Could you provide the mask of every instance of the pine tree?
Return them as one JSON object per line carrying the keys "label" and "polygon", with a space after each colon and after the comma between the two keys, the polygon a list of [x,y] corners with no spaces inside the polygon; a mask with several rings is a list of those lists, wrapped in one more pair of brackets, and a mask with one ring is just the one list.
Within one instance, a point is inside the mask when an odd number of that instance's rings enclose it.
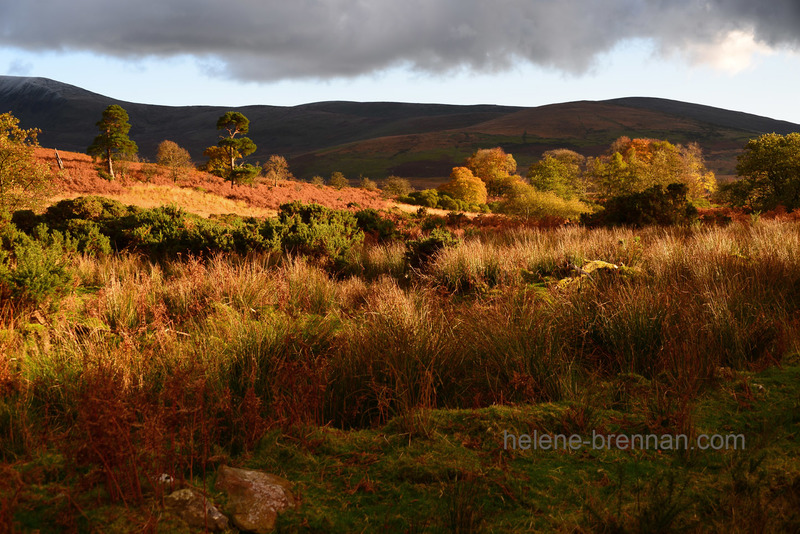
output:
{"label": "pine tree", "polygon": [[87,154],[105,159],[107,163],[107,170],[111,178],[115,178],[113,159],[118,156],[134,156],[138,151],[138,147],[128,136],[131,127],[128,114],[123,108],[117,105],[112,105],[103,110],[102,119],[97,123],[100,133],[88,148]]}

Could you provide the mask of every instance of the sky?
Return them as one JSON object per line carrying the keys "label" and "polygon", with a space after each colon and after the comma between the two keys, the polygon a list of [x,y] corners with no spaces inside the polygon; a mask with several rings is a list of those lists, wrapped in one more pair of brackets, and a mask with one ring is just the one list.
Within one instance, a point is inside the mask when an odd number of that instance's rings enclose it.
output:
{"label": "sky", "polygon": [[704,104],[800,123],[800,0],[480,0],[139,0],[135,2],[111,0],[0,0],[0,74],[50,78],[125,101],[167,105],[291,105],[330,100],[420,102],[533,106],[578,100],[600,100],[631,96],[651,96]]}

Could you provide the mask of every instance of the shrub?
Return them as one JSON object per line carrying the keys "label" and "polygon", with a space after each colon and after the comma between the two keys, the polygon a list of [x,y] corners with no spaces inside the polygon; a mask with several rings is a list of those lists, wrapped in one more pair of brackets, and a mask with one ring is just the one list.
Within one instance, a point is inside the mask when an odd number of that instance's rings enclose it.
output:
{"label": "shrub", "polygon": [[458,242],[457,237],[448,230],[443,228],[436,228],[426,237],[408,242],[407,245],[406,260],[409,267],[416,268],[420,268],[426,265],[433,256],[440,250],[446,247],[455,246]]}
{"label": "shrub", "polygon": [[325,181],[323,177],[318,175],[316,175],[311,178],[310,183],[313,185],[320,187],[325,185]]}
{"label": "shrub", "polygon": [[77,251],[89,254],[95,256],[103,254],[109,254],[112,249],[109,237],[103,234],[99,224],[93,221],[80,219],[73,219],[67,222],[65,232],[75,243]]}
{"label": "shrub", "polygon": [[378,187],[376,182],[367,177],[361,177],[359,181],[359,188],[363,189],[367,191],[377,191]]}
{"label": "shrub", "polygon": [[0,296],[14,300],[24,306],[39,306],[65,293],[73,278],[66,264],[63,236],[56,232],[48,235],[46,227],[40,226],[37,230],[41,239],[35,239],[20,232],[14,234],[10,252],[0,249]]}
{"label": "shrub", "polygon": [[83,219],[95,221],[103,221],[122,218],[130,214],[137,209],[130,206],[126,206],[117,201],[95,196],[87,196],[73,199],[63,200],[49,207],[44,214],[44,220],[50,227],[56,227],[71,219]]}
{"label": "shrub", "polygon": [[458,211],[460,209],[460,204],[457,200],[445,195],[442,195],[438,203],[438,207],[442,209],[454,211]]}
{"label": "shrub", "polygon": [[356,216],[351,212],[340,210],[333,210],[317,204],[304,204],[298,201],[280,205],[279,221],[281,225],[282,245],[285,251],[303,254],[318,258],[327,258],[335,262],[339,262],[353,245],[362,241],[364,234],[359,228]]}
{"label": "shrub", "polygon": [[390,197],[396,197],[408,195],[413,189],[409,181],[409,180],[395,176],[390,176],[380,185],[384,195]]}
{"label": "shrub", "polygon": [[529,218],[560,217],[566,219],[576,219],[583,213],[589,212],[590,208],[585,204],[577,200],[566,200],[551,192],[541,191],[530,185],[519,183],[513,187],[512,191],[507,200],[499,204],[498,211],[508,214]]}
{"label": "shrub", "polygon": [[439,196],[437,191],[433,189],[426,189],[426,190],[410,193],[409,197],[411,198],[412,204],[432,208],[436,208],[439,201]]}
{"label": "shrub", "polygon": [[379,241],[383,241],[391,239],[396,233],[396,225],[392,220],[381,217],[377,210],[371,208],[361,210],[355,213],[358,226],[363,232],[375,235]]}
{"label": "shrub", "polygon": [[337,189],[342,189],[350,186],[349,181],[340,171],[334,171],[329,180],[328,185]]}
{"label": "shrub", "polygon": [[685,184],[675,183],[667,186],[666,191],[660,184],[641,192],[614,197],[606,202],[603,210],[593,215],[584,217],[583,222],[590,226],[605,226],[628,225],[639,227],[649,225],[669,225],[688,224],[697,218],[697,210],[687,199],[688,188]]}

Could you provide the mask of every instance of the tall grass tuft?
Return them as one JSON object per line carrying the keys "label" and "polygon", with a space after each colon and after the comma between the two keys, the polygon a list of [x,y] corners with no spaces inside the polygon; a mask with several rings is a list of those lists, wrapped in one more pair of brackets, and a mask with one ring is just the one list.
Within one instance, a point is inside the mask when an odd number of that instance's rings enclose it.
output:
{"label": "tall grass tuft", "polygon": [[375,283],[365,306],[357,320],[350,323],[340,337],[340,345],[330,361],[330,380],[326,396],[326,418],[342,426],[360,426],[383,423],[393,416],[417,408],[435,407],[440,402],[439,395],[451,369],[449,364],[453,354],[452,329],[443,313],[434,306],[434,295],[424,292],[404,292],[393,279],[383,278]]}

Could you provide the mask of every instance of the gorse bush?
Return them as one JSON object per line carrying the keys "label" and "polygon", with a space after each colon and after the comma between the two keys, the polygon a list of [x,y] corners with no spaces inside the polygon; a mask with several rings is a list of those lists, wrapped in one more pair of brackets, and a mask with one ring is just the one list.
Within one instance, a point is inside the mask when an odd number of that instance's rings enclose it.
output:
{"label": "gorse bush", "polygon": [[354,213],[359,227],[366,234],[372,235],[379,241],[386,241],[396,236],[396,224],[390,219],[382,217],[378,211],[374,209],[365,209]]}
{"label": "gorse bush", "polygon": [[346,211],[334,210],[315,204],[306,205],[296,201],[280,206],[279,222],[282,247],[287,252],[306,255],[317,258],[325,257],[335,262],[341,261],[345,254],[353,245],[362,241],[364,236],[358,225],[358,220],[354,214]]}
{"label": "gorse bush", "polygon": [[11,224],[4,232],[9,241],[0,250],[0,296],[7,298],[22,307],[35,307],[55,302],[61,296],[67,292],[72,282],[72,275],[66,254],[69,248],[75,248],[58,232],[48,233],[47,229],[42,226],[36,228],[37,240],[21,232],[16,232]]}
{"label": "gorse bush", "polygon": [[348,211],[330,209],[319,205],[296,202],[282,205],[278,219],[243,218],[235,215],[217,216],[206,219],[173,206],[143,209],[96,197],[86,197],[58,202],[39,217],[28,211],[15,213],[14,218],[28,234],[32,234],[37,226],[42,224],[63,236],[73,250],[94,255],[106,254],[113,250],[135,250],[162,257],[179,253],[206,255],[221,252],[235,252],[240,253],[282,251],[310,256],[318,260],[329,261],[331,266],[341,261],[352,246],[363,241],[364,231],[374,233],[378,239],[387,239],[394,235],[394,222],[381,217],[376,210],[363,210],[358,216]]}

